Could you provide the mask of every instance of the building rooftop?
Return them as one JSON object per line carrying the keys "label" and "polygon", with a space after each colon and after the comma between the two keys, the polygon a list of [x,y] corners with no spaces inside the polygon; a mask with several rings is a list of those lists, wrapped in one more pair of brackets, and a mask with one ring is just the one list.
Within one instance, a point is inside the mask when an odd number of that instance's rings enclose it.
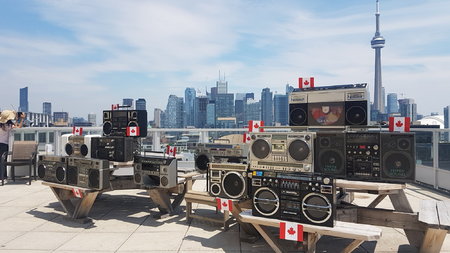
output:
{"label": "building rooftop", "polygon": [[[163,252],[272,252],[270,248],[262,238],[252,244],[240,240],[240,233],[239,226],[235,223],[228,231],[224,231],[219,227],[209,222],[194,220],[187,222],[184,211],[179,215],[170,216],[160,219],[155,219],[152,215],[157,213],[155,206],[144,190],[121,190],[104,193],[98,198],[90,214],[94,223],[82,224],[67,219],[64,212],[49,187],[42,185],[40,181],[33,181],[31,186],[25,185],[25,180],[14,183],[9,182],[0,188],[0,252]],[[409,244],[402,229],[383,228],[382,238],[377,242],[365,242],[354,252],[415,252]],[[418,210],[420,200],[425,199],[449,200],[449,196],[415,185],[408,185],[406,194],[414,210]],[[331,237],[322,237],[319,242],[317,252],[336,252],[344,248],[349,240]],[[193,206],[197,214],[216,217],[215,208],[195,203]],[[361,205],[370,203],[376,195],[361,194],[355,195],[355,202]],[[194,190],[205,190],[205,180],[197,180],[194,186]],[[450,252],[450,240],[448,235],[441,252]],[[388,198],[381,202],[380,206],[386,208],[392,208]],[[183,210],[186,203],[182,203]]]}

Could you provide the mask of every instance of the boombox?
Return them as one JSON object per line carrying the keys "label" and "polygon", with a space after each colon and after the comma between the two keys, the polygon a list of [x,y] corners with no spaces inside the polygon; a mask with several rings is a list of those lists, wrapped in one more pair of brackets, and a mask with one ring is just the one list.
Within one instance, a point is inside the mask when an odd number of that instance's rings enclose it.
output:
{"label": "boombox", "polygon": [[45,181],[58,183],[65,184],[67,183],[66,176],[67,162],[67,158],[65,157],[49,155],[39,156],[38,167],[38,177]]}
{"label": "boombox", "polygon": [[91,146],[92,152],[91,154],[92,158],[104,159],[110,161],[123,162],[132,161],[138,149],[138,145],[137,141],[133,138],[116,136],[114,137],[95,137],[91,139]]}
{"label": "boombox", "polygon": [[110,177],[109,161],[97,159],[90,159],[74,157],[69,157],[68,160],[67,179],[67,183],[70,185],[97,190],[101,190],[106,189],[110,187]]}
{"label": "boombox", "polygon": [[317,132],[314,146],[315,150],[314,172],[320,174],[329,175],[338,178],[346,178],[346,159],[345,154],[346,134],[343,132],[326,131],[328,132]]}
{"label": "boombox", "polygon": [[136,156],[134,166],[134,179],[135,183],[146,187],[150,187],[171,188],[176,186],[178,182],[177,175],[177,160],[173,157],[160,157],[140,156]]}
{"label": "boombox", "polygon": [[127,127],[138,127],[138,134],[133,134],[132,136],[141,137],[147,137],[147,110],[104,110],[103,113],[103,136],[131,136],[127,131]]}
{"label": "boombox", "polygon": [[209,192],[211,196],[216,197],[232,199],[242,199],[248,197],[248,193],[247,182],[248,179],[247,174],[247,170],[248,166],[246,164],[228,163],[209,163]]}
{"label": "boombox", "polygon": [[251,187],[253,203],[252,214],[256,216],[279,219],[296,222],[330,227],[334,226],[336,214],[336,193],[335,180],[330,177],[324,177],[307,173],[285,173],[259,170],[252,172]]}
{"label": "boombox", "polygon": [[198,171],[202,173],[207,172],[208,168],[208,163],[212,162],[221,163],[219,162],[238,163],[243,163],[247,161],[248,147],[246,144],[230,144],[208,143],[198,143],[197,146],[195,156],[195,166]]}
{"label": "boombox", "polygon": [[369,109],[368,105],[369,95],[365,84],[342,85],[318,87],[313,88],[295,89],[289,96],[289,126],[336,126],[359,125],[368,125]]}
{"label": "boombox", "polygon": [[69,135],[63,135],[62,138],[61,146],[62,150],[61,155],[66,156],[83,157],[90,158],[91,156],[91,139],[95,137],[100,137],[100,135],[94,135],[76,136],[72,134],[67,134]]}
{"label": "boombox", "polygon": [[252,134],[251,138],[249,159],[250,161],[250,169],[255,170],[291,171],[294,172],[313,172],[313,156],[314,150],[313,146],[315,135],[313,132],[300,132],[270,133],[266,132],[262,133]]}

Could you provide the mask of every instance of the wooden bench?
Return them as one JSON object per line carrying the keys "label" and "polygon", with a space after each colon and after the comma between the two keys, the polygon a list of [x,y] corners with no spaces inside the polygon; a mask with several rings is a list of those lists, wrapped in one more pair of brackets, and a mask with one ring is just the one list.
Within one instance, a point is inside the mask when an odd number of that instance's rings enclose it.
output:
{"label": "wooden bench", "polygon": [[442,246],[446,236],[450,229],[450,201],[438,201],[430,199],[422,200],[418,220],[428,225],[427,226],[421,247],[420,248],[420,252],[440,252]]}
{"label": "wooden bench", "polygon": [[[90,221],[87,217],[98,195],[99,191],[73,186],[55,183],[49,182],[42,182],[42,184],[50,187],[56,197],[70,219],[77,220]],[[81,198],[74,196],[73,189],[77,190],[81,193],[82,197]]]}
{"label": "wooden bench", "polygon": [[[377,240],[381,237],[382,231],[380,228],[374,226],[368,225],[337,221],[335,226],[333,228],[313,225],[303,224],[303,229],[304,233],[307,233],[307,239],[304,243],[304,249],[308,252],[315,252],[316,244],[320,237],[320,236],[325,235],[350,239],[354,239],[342,252],[351,252],[357,248],[361,244],[365,241],[373,241]],[[251,210],[247,210],[240,213],[240,220],[252,224],[266,241],[275,252],[284,252],[282,246],[271,232],[263,226],[275,227],[278,228],[281,220],[254,216],[251,214]]]}

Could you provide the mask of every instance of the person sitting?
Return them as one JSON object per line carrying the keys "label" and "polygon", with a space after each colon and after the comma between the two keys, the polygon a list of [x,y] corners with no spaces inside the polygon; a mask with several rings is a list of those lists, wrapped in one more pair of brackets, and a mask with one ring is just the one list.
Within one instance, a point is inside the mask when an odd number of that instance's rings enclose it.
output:
{"label": "person sitting", "polygon": [[11,110],[5,110],[0,113],[0,173],[3,172],[3,176],[0,174],[0,179],[7,178],[7,171],[3,164],[3,162],[7,159],[9,148],[9,140],[11,133],[12,128],[21,128],[25,119],[26,114],[21,112],[17,113]]}

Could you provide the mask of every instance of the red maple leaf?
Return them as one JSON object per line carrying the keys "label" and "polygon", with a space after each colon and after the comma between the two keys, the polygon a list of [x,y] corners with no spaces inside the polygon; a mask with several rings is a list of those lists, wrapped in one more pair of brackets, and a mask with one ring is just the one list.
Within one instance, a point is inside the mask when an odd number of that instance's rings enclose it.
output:
{"label": "red maple leaf", "polygon": [[79,129],[76,129],[76,132],[79,132]]}
{"label": "red maple leaf", "polygon": [[254,126],[254,128],[259,128],[259,124],[257,122]]}
{"label": "red maple leaf", "polygon": [[398,122],[396,124],[397,127],[402,127],[403,125],[402,121],[398,120]]}
{"label": "red maple leaf", "polygon": [[247,140],[250,140],[252,138],[248,137],[247,136]]}
{"label": "red maple leaf", "polygon": [[290,228],[287,232],[291,235],[293,235],[297,232],[291,227]]}
{"label": "red maple leaf", "polygon": [[135,130],[133,129],[132,128],[131,133],[135,133]]}
{"label": "red maple leaf", "polygon": [[304,85],[308,86],[309,84],[310,83],[306,80],[305,79]]}
{"label": "red maple leaf", "polygon": [[226,202],[222,202],[222,206],[227,207],[227,203]]}

